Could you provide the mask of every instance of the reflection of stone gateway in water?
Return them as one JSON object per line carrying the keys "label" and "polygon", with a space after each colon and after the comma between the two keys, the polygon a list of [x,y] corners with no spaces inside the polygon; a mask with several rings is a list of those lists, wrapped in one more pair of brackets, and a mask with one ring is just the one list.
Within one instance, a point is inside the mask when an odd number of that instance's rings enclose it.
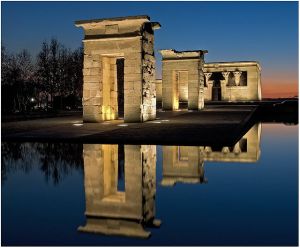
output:
{"label": "reflection of stone gateway in water", "polygon": [[258,161],[260,154],[260,146],[261,124],[256,124],[232,147],[222,147],[221,149],[217,149],[207,146],[163,146],[163,178],[161,184],[165,186],[171,186],[178,182],[183,183],[203,183],[208,182],[204,176],[204,161],[233,162],[249,163]]}
{"label": "reflection of stone gateway in water", "polygon": [[80,231],[91,232],[112,235],[120,235],[144,238],[150,237],[150,232],[144,230],[144,226],[160,226],[160,221],[155,219],[155,204],[156,182],[156,146],[148,145],[124,145],[125,190],[118,190],[118,153],[118,145],[94,145],[84,144],[84,168],[85,180],[86,212],[87,222],[85,226],[79,228]]}
{"label": "reflection of stone gateway in water", "polygon": [[162,185],[167,186],[173,185],[177,182],[188,183],[200,183],[205,182],[204,175],[204,162],[203,158],[200,153],[199,147],[195,146],[163,146],[163,179],[161,183]]}

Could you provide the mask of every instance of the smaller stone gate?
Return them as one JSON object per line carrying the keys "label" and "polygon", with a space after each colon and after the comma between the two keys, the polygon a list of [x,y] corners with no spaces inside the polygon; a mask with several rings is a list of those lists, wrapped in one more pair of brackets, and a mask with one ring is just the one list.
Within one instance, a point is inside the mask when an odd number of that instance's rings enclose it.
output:
{"label": "smaller stone gate", "polygon": [[162,108],[165,110],[177,110],[181,101],[188,101],[188,109],[195,110],[204,109],[204,75],[203,71],[204,61],[204,54],[208,52],[205,50],[181,51],[171,50],[160,50],[162,57]]}

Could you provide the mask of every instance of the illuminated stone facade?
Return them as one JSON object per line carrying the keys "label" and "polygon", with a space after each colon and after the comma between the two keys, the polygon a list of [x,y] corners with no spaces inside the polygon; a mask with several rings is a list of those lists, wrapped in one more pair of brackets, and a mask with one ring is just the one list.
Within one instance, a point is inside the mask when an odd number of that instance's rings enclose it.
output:
{"label": "illuminated stone facade", "polygon": [[204,66],[205,82],[205,86],[204,91],[205,101],[242,101],[261,100],[261,68],[258,62],[223,62],[221,63],[205,63]]}
{"label": "illuminated stone facade", "polygon": [[189,109],[193,110],[204,109],[204,76],[203,72],[204,60],[204,54],[208,52],[204,50],[187,51],[165,50],[160,50],[162,57],[162,108],[165,110],[178,110],[180,101],[187,101]]}
{"label": "illuminated stone facade", "polygon": [[83,120],[86,122],[97,122],[116,119],[124,117],[124,122],[142,122],[155,119],[156,115],[155,65],[154,48],[154,30],[160,28],[160,24],[156,22],[150,22],[149,16],[132,16],[128,17],[105,19],[100,19],[75,22],[76,26],[84,29],[85,36],[83,41],[84,49],[83,88]]}
{"label": "illuminated stone facade", "polygon": [[143,228],[147,226],[155,227],[160,225],[160,221],[155,219],[156,170],[156,146],[150,145],[110,145],[84,144],[83,150],[84,162],[84,181],[85,189],[86,209],[85,214],[87,219],[85,226],[78,227],[80,231],[97,233],[109,235],[118,235],[143,238],[149,237],[150,233]]}

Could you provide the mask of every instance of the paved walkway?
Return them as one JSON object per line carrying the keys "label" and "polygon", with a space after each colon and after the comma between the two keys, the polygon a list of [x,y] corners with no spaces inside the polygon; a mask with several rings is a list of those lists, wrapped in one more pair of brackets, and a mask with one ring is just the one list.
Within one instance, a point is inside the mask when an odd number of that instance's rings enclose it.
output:
{"label": "paved walkway", "polygon": [[16,122],[2,123],[2,141],[23,141],[60,142],[106,143],[145,144],[164,144],[199,145],[203,144],[208,145],[212,143],[223,144],[230,144],[237,141],[247,131],[250,119],[257,107],[249,105],[247,106],[211,106],[202,111],[189,111],[185,110],[179,111],[158,111],[156,120],[143,123],[124,123],[123,120],[106,121],[101,123],[82,123],[82,118],[78,116],[51,118]]}

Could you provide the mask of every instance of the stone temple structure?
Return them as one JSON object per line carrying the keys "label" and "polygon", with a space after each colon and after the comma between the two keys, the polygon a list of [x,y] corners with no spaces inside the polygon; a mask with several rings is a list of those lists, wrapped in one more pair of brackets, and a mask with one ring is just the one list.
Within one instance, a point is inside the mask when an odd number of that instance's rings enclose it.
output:
{"label": "stone temple structure", "polygon": [[84,29],[85,36],[83,41],[84,47],[83,90],[83,118],[84,122],[97,122],[107,120],[111,120],[124,117],[124,122],[142,122],[155,119],[156,115],[155,67],[154,46],[154,30],[160,28],[160,24],[156,22],[150,22],[149,16],[131,16],[127,17],[76,21],[75,25]]}
{"label": "stone temple structure", "polygon": [[205,63],[204,66],[205,84],[204,93],[205,101],[242,101],[261,100],[261,68],[258,62],[229,62],[209,63]]}
{"label": "stone temple structure", "polygon": [[162,57],[162,108],[165,110],[178,110],[180,101],[188,101],[188,108],[192,110],[204,109],[204,76],[203,72],[204,60],[204,54],[208,52],[205,50],[183,51],[169,50],[160,50]]}
{"label": "stone temple structure", "polygon": [[[204,92],[204,102],[211,101],[219,101],[232,102],[247,101],[262,100],[261,85],[261,68],[258,62],[252,61],[248,61],[246,62],[223,62],[205,63],[203,67],[204,77],[205,75]],[[188,81],[184,74],[181,77],[178,92],[180,106],[186,106],[188,102]],[[158,106],[168,104],[168,100],[163,97],[163,89],[168,86],[168,80],[164,80],[164,75],[162,79],[157,79],[156,84],[157,100]]]}
{"label": "stone temple structure", "polygon": [[78,228],[79,231],[96,233],[108,235],[116,235],[143,238],[148,238],[151,233],[144,228],[147,227],[159,227],[162,221],[155,219],[156,172],[156,145],[114,145],[84,144],[83,148],[84,166],[84,181],[85,189],[86,209],[85,213],[86,217],[86,224]]}
{"label": "stone temple structure", "polygon": [[261,68],[258,62],[230,62],[204,63],[204,56],[207,50],[176,51],[172,49],[160,50],[162,57],[162,80],[157,80],[155,76],[154,30],[161,28],[159,22],[151,22],[148,15],[76,21],[75,26],[83,28],[85,36],[83,40],[84,48],[83,89],[83,122],[98,122],[117,119],[124,119],[124,122],[142,122],[155,119],[157,105],[165,110],[177,110],[184,105],[190,110],[200,110],[204,108],[205,101],[229,101],[233,102],[261,100]]}

